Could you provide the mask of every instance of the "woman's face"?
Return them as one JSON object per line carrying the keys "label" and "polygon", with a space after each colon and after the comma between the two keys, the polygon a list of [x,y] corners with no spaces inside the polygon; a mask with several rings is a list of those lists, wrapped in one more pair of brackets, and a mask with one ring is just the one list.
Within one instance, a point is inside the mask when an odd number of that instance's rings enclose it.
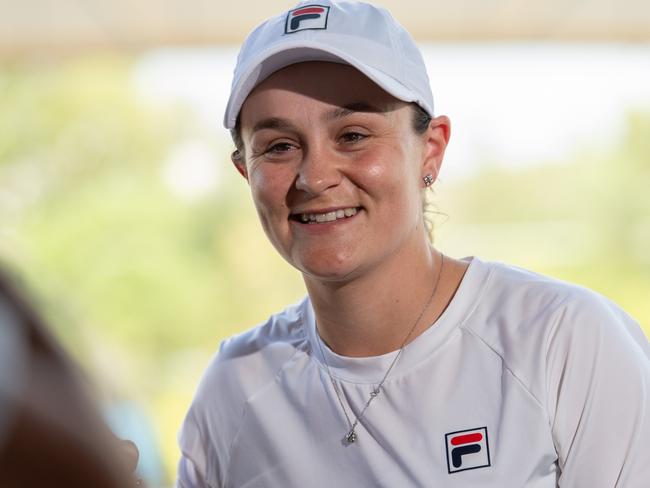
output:
{"label": "woman's face", "polygon": [[285,259],[308,277],[333,281],[346,281],[409,253],[426,239],[421,216],[422,177],[427,173],[437,174],[439,143],[432,142],[431,129],[421,136],[412,129],[412,107],[389,95],[354,68],[346,65],[322,62],[308,62],[289,66],[275,73],[256,87],[246,100],[241,111],[241,133],[244,144],[244,161],[234,162],[248,181],[261,223],[272,244]]}

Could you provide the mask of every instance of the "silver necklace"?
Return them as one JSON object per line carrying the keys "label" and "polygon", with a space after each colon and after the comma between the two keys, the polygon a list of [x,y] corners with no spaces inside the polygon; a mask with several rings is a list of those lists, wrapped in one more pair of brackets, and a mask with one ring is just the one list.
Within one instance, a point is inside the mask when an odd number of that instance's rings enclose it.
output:
{"label": "silver necklace", "polygon": [[[440,253],[441,258],[440,269],[430,296],[409,331],[406,337],[400,347],[395,357],[390,364],[380,382],[370,393],[369,397],[360,413],[351,421],[343,402],[341,394],[332,374],[321,344],[321,340],[318,336],[316,339],[320,352],[322,358],[339,403],[348,423],[349,429],[345,434],[342,441],[346,446],[357,441],[356,427],[363,418],[367,409],[375,398],[382,392],[383,386],[390,373],[404,349],[409,339],[431,302],[437,290],[444,264],[444,254]],[[318,329],[316,326],[316,331],[318,335]]]}

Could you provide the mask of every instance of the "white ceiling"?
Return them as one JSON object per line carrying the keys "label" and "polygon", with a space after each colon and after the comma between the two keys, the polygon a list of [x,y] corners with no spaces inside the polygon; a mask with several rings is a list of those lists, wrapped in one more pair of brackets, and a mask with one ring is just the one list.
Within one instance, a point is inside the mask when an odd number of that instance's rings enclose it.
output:
{"label": "white ceiling", "polygon": [[[240,43],[248,32],[263,19],[294,5],[296,1],[276,0],[219,1],[193,0],[0,0],[0,56],[57,53],[98,48],[128,50],[171,44],[189,44]],[[650,42],[650,2],[646,0],[458,0],[454,1],[386,0],[381,2],[419,41],[534,40],[561,41],[617,41]]]}

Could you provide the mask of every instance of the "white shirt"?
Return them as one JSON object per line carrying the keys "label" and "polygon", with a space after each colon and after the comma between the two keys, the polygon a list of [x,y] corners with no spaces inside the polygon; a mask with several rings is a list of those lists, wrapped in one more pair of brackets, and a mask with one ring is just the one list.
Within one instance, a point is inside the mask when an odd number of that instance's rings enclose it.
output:
{"label": "white shirt", "polygon": [[[650,486],[650,346],[639,326],[613,303],[592,291],[512,267],[473,258],[454,298],[439,319],[406,347],[357,428],[358,441],[348,446],[341,442],[349,427],[319,351],[313,311],[308,298],[269,319],[264,325],[225,341],[206,372],[178,437],[181,450],[177,487],[461,487],[476,486],[500,488],[607,487],[641,488]],[[359,413],[398,352],[367,358],[351,358],[337,355],[320,342],[351,419]]]}

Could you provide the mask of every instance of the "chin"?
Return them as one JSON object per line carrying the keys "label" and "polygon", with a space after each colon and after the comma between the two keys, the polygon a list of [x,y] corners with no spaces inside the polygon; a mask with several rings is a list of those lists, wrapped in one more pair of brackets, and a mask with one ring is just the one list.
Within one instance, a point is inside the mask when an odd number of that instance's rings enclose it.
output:
{"label": "chin", "polygon": [[317,280],[334,282],[341,281],[346,281],[355,275],[359,268],[359,264],[348,252],[340,254],[327,254],[319,253],[314,255],[302,256],[299,259],[289,262],[295,267],[306,277]]}

